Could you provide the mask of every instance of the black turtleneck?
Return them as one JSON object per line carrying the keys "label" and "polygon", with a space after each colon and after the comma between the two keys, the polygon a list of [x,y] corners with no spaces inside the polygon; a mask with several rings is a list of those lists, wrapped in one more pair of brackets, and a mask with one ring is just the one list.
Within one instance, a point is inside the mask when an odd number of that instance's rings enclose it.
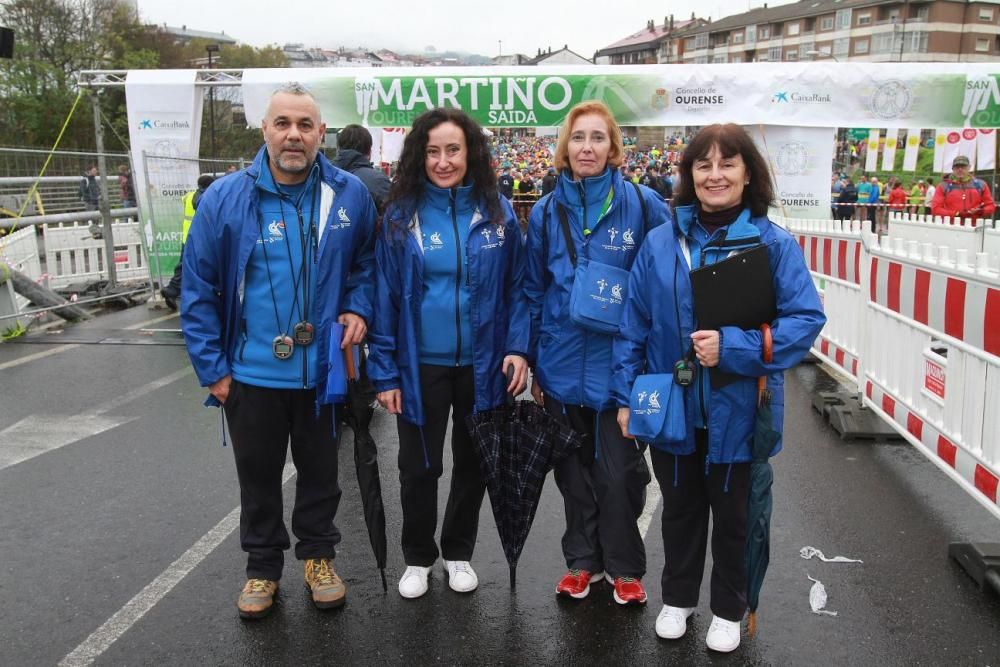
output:
{"label": "black turtleneck", "polygon": [[705,229],[710,235],[714,234],[718,229],[731,223],[742,213],[744,206],[742,202],[732,207],[727,209],[711,212],[701,209],[699,212],[699,221]]}

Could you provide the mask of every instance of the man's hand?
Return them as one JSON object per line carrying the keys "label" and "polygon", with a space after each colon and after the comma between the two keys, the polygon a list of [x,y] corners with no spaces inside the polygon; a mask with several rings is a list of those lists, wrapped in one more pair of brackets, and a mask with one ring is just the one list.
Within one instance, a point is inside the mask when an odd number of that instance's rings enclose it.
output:
{"label": "man's hand", "polygon": [[232,379],[232,375],[227,375],[208,387],[210,392],[220,403],[225,404],[228,398],[230,391]]}
{"label": "man's hand", "polygon": [[401,414],[401,389],[393,389],[387,391],[378,393],[376,397],[379,403],[391,414],[397,415]]}
{"label": "man's hand", "polygon": [[623,437],[630,439],[635,439],[629,432],[628,429],[630,417],[630,408],[626,407],[619,407],[617,415],[617,421],[620,427]]}
{"label": "man's hand", "polygon": [[343,313],[338,318],[338,322],[344,326],[344,330],[341,345],[341,349],[345,349],[352,345],[359,345],[364,339],[367,329],[364,319],[357,315],[352,313]]}
{"label": "man's hand", "polygon": [[506,377],[509,368],[513,368],[513,372],[512,379],[507,388],[507,392],[515,397],[522,393],[527,385],[528,373],[528,365],[526,360],[519,355],[508,355],[503,359],[502,368]]}
{"label": "man's hand", "polygon": [[692,333],[691,336],[696,356],[703,367],[714,367],[718,365],[719,361],[719,349],[720,335],[718,331],[714,330],[700,330]]}

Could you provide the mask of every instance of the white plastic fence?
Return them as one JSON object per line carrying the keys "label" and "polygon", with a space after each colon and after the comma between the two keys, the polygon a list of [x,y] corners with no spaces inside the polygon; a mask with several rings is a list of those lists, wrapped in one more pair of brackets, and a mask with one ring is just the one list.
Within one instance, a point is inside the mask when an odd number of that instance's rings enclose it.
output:
{"label": "white plastic fence", "polygon": [[[37,280],[42,278],[41,264],[38,251],[36,232],[35,228],[25,228],[4,236],[0,237],[0,261],[25,274]],[[15,293],[11,290],[14,304],[18,312],[22,311],[30,301]]]}
{"label": "white plastic fence", "polygon": [[964,248],[970,252],[979,252],[983,250],[983,240],[985,228],[983,225],[973,226],[970,219],[967,224],[955,225],[949,218],[893,213],[888,221],[888,235],[894,238],[912,239],[922,243],[930,243],[935,246],[946,245],[955,250]]}
{"label": "white plastic fence", "polygon": [[[895,229],[905,235],[928,232],[942,243],[890,235],[881,238],[837,221],[807,221],[790,219],[781,221],[798,240],[814,278],[822,289],[828,321],[812,351],[854,378],[863,401],[999,519],[998,490],[1000,478],[1000,264],[994,251],[1000,244],[996,229],[975,230],[979,237],[968,235],[963,227],[949,226],[955,236],[939,236],[940,229],[922,229],[915,225],[942,225],[931,221],[898,220]],[[978,238],[980,248],[961,247]]]}
{"label": "white plastic fence", "polygon": [[[64,226],[44,226],[44,235],[46,266],[49,277],[49,283],[52,288],[64,287],[75,282],[107,278],[108,274],[105,255],[105,243],[103,239],[95,239],[90,233],[88,223],[78,222]],[[148,279],[149,271],[143,256],[138,222],[113,222],[114,256],[118,280]]]}

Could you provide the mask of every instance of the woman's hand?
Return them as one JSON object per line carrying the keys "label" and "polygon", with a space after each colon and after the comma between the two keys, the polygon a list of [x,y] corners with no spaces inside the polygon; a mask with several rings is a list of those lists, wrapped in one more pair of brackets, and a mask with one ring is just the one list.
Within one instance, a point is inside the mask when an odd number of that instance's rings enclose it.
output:
{"label": "woman's hand", "polygon": [[630,417],[630,408],[626,407],[619,407],[617,415],[617,421],[620,427],[623,437],[630,439],[635,439],[629,432],[628,429]]}
{"label": "woman's hand", "polygon": [[522,393],[527,386],[528,374],[528,365],[526,360],[521,355],[509,355],[504,358],[502,368],[505,375],[513,369],[511,381],[507,387],[507,392],[515,397]]}
{"label": "woman's hand", "polygon": [[378,401],[390,414],[397,415],[401,414],[401,389],[393,389],[387,391],[378,393],[376,397]]}
{"label": "woman's hand", "polygon": [[544,406],[544,393],[538,381],[537,376],[533,376],[532,378],[531,395],[534,401],[540,406]]}
{"label": "woman's hand", "polygon": [[719,364],[720,352],[719,348],[720,336],[719,332],[715,330],[699,330],[691,334],[695,355],[702,366],[707,367],[714,367]]}

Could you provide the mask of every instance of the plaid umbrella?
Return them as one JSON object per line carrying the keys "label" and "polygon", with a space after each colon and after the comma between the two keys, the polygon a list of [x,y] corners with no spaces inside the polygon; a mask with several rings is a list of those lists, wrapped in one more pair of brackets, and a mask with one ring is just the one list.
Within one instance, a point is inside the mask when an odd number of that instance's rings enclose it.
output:
{"label": "plaid umbrella", "polygon": [[466,418],[466,423],[479,451],[481,469],[489,494],[498,532],[509,567],[511,589],[515,588],[517,562],[527,538],[535,515],[546,475],[553,466],[581,445],[580,437],[575,431],[560,423],[532,401],[511,401],[505,406],[471,415]]}
{"label": "plaid umbrella", "polygon": [[[771,396],[766,387],[766,376],[758,379],[758,405],[753,438],[751,445],[750,488],[748,503],[748,523],[745,550],[745,568],[747,576],[747,594],[749,610],[748,635],[752,637],[756,631],[756,613],[759,603],[760,592],[769,562],[770,523],[773,506],[772,491],[773,471],[769,461],[770,454],[782,435],[773,428],[773,416],[771,408]],[[770,326],[764,323],[761,327],[763,338],[763,361],[770,364],[773,354],[773,346]]]}

